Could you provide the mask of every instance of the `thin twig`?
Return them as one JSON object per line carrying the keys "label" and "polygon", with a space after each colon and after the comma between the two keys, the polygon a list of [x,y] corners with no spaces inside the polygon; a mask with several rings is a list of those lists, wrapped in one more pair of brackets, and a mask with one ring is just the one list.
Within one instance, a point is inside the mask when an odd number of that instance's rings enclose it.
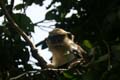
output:
{"label": "thin twig", "polygon": [[38,25],[36,26],[41,27],[53,29],[55,29],[51,27],[56,25],[53,25],[45,26],[43,25]]}
{"label": "thin twig", "polygon": [[47,68],[40,71],[68,71],[70,69],[61,69],[63,68],[59,69],[55,69],[51,68]]}
{"label": "thin twig", "polygon": [[14,77],[11,77],[10,80],[16,80],[24,76],[25,75],[29,74],[30,73],[36,73],[36,71],[29,71],[25,72]]}
{"label": "thin twig", "polygon": [[40,23],[42,23],[46,20],[42,20],[42,21],[37,22],[32,25],[36,25]]}
{"label": "thin twig", "polygon": [[110,48],[108,44],[104,39],[103,41],[107,48],[108,60],[108,70],[112,69],[111,68],[111,59]]}
{"label": "thin twig", "polygon": [[32,24],[35,25],[36,25],[40,23],[49,23],[53,21],[54,22],[53,20],[49,20],[50,21],[46,22],[47,20],[42,20],[40,21],[39,21],[35,23]]}
{"label": "thin twig", "polygon": [[56,71],[54,72],[63,71],[68,71],[70,69],[56,69],[49,68],[45,69],[37,70],[32,71],[28,71],[18,75],[14,77],[11,77],[10,80],[16,80],[30,73],[36,73],[46,71]]}
{"label": "thin twig", "polygon": [[111,65],[111,59],[110,48],[108,44],[104,39],[103,41],[107,48],[108,60],[108,70],[107,70],[103,73],[101,78],[99,79],[101,80],[105,79],[104,78],[108,73],[111,69],[112,68]]}

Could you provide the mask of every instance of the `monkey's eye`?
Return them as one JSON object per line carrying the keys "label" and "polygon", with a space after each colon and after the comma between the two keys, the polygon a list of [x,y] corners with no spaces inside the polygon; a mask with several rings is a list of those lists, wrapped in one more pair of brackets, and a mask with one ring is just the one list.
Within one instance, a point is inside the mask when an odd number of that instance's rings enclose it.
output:
{"label": "monkey's eye", "polygon": [[74,38],[72,37],[72,33],[68,33],[67,35],[69,39],[70,39]]}
{"label": "monkey's eye", "polygon": [[65,36],[66,35],[55,35],[53,36],[49,36],[48,38],[51,42],[55,43],[58,42],[62,42]]}
{"label": "monkey's eye", "polygon": [[55,36],[50,36],[47,38],[52,39],[59,39],[64,38],[65,35],[53,35]]}

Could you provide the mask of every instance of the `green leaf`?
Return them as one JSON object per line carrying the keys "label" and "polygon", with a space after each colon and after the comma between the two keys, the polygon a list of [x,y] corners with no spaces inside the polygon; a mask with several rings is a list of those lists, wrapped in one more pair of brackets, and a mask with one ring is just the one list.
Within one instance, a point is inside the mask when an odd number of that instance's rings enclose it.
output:
{"label": "green leaf", "polygon": [[120,61],[120,43],[115,45],[114,44],[111,48],[113,54],[114,52],[114,58],[119,61]]}
{"label": "green leaf", "polygon": [[73,78],[73,75],[68,72],[64,72],[63,74],[66,78],[71,79]]}
{"label": "green leaf", "polygon": [[109,56],[109,54],[106,54],[102,56],[98,58],[99,59],[94,62],[97,63],[107,60]]}
{"label": "green leaf", "polygon": [[[96,76],[97,74],[95,70],[90,69],[86,73],[82,75],[83,80],[95,80],[94,78],[96,78],[97,76]],[[97,80],[97,79],[96,80]]]}
{"label": "green leaf", "polygon": [[35,0],[24,0],[22,1],[26,2],[26,4],[30,6],[30,4],[31,6],[34,1]]}
{"label": "green leaf", "polygon": [[63,18],[65,17],[66,13],[61,13],[60,17]]}
{"label": "green leaf", "polygon": [[93,49],[93,46],[90,42],[89,40],[84,40],[83,43],[86,47],[91,49],[92,47]]}
{"label": "green leaf", "polygon": [[45,18],[48,20],[54,19],[58,16],[56,16],[57,9],[56,11],[55,9],[50,11],[46,14]]}
{"label": "green leaf", "polygon": [[0,17],[3,16],[3,12],[1,8],[0,11]]}
{"label": "green leaf", "polygon": [[43,5],[43,1],[45,0],[33,0],[35,4],[39,4],[41,7]]}
{"label": "green leaf", "polygon": [[27,16],[24,14],[23,14],[17,13],[19,14],[14,14],[13,17],[17,24],[26,32],[34,32],[34,25],[32,23],[31,19]]}
{"label": "green leaf", "polygon": [[18,10],[23,9],[25,5],[23,4],[19,4],[17,5],[16,5],[14,9]]}

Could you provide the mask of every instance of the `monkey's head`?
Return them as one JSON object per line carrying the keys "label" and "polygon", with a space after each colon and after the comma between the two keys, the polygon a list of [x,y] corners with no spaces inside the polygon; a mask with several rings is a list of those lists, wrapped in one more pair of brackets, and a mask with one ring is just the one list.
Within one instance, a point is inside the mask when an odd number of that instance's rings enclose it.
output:
{"label": "monkey's head", "polygon": [[67,38],[72,41],[74,40],[74,35],[69,32],[66,31],[60,28],[55,28],[53,31],[49,32],[49,35],[47,39],[45,40],[49,43],[54,44],[63,43],[66,38]]}

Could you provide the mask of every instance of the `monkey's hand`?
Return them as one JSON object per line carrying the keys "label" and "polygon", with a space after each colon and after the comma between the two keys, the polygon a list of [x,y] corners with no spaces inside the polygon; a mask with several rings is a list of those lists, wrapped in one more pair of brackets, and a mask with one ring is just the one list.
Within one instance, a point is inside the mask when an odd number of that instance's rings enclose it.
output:
{"label": "monkey's hand", "polygon": [[75,66],[80,65],[82,66],[85,62],[83,59],[80,59],[76,60],[71,63],[70,64],[68,67],[68,69],[74,68]]}
{"label": "monkey's hand", "polygon": [[56,67],[52,64],[47,64],[47,68],[54,68]]}

